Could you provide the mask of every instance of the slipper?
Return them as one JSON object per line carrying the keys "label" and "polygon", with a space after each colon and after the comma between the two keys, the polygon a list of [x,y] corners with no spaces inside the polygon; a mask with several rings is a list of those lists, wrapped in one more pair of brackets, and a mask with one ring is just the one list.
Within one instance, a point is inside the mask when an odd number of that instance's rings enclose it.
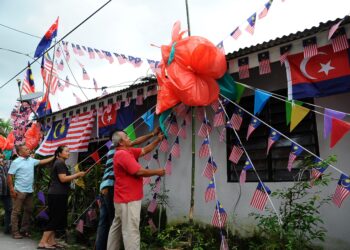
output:
{"label": "slipper", "polygon": [[52,246],[58,249],[62,249],[67,248],[65,246],[58,243],[57,244],[53,244]]}

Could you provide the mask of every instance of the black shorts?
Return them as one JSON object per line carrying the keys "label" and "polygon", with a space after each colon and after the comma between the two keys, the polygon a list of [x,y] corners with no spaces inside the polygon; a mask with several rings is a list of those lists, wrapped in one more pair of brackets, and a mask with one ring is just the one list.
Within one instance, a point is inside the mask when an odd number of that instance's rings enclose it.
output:
{"label": "black shorts", "polygon": [[66,194],[48,194],[48,198],[49,220],[45,230],[48,231],[65,230],[67,226],[67,218],[68,210],[67,206],[68,200],[68,195]]}

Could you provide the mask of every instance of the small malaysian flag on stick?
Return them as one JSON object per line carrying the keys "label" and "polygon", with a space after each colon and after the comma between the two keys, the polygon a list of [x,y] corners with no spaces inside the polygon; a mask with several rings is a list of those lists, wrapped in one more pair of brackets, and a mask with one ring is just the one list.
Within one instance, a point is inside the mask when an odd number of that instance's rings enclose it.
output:
{"label": "small malaysian flag on stick", "polygon": [[199,150],[199,158],[201,158],[208,157],[210,154],[209,144],[209,140],[208,137],[206,137],[203,142]]}
{"label": "small malaysian flag on stick", "polygon": [[159,147],[159,151],[162,152],[167,152],[169,147],[168,142],[169,141],[165,138],[164,138],[161,143]]}
{"label": "small malaysian flag on stick", "polygon": [[238,27],[232,32],[230,33],[232,34],[230,34],[232,38],[236,40],[240,37],[242,33],[239,27]]}
{"label": "small malaysian flag on stick", "polygon": [[216,206],[212,219],[212,224],[214,227],[223,228],[226,222],[227,216],[227,214],[223,207],[219,201],[218,200]]}
{"label": "small malaysian flag on stick", "polygon": [[275,142],[278,141],[281,135],[276,131],[276,130],[272,129],[271,128],[270,133],[268,140],[267,151],[267,156],[269,153],[270,149]]}
{"label": "small malaysian flag on stick", "polygon": [[321,176],[328,167],[329,165],[319,159],[315,157],[314,162],[318,166],[316,166],[311,169],[311,179],[310,183],[312,187],[314,183],[314,182]]}
{"label": "small malaysian flag on stick", "polygon": [[291,44],[288,45],[280,47],[280,61],[281,65],[283,65],[287,59],[287,57],[290,53],[292,46]]}
{"label": "small malaysian flag on stick", "polygon": [[253,167],[250,161],[248,160],[246,160],[243,168],[240,175],[240,184],[242,184],[246,182],[246,174],[248,170],[253,169]]}
{"label": "small malaysian flag on stick", "polygon": [[237,131],[239,131],[240,128],[243,120],[243,110],[237,107],[236,106],[232,116],[230,120],[233,130],[234,128]]}
{"label": "small malaysian flag on stick", "polygon": [[214,116],[213,122],[213,126],[216,127],[217,127],[221,126],[225,124],[225,114],[221,106],[219,106]]}
{"label": "small malaysian flag on stick", "polygon": [[254,14],[250,16],[247,20],[248,24],[246,28],[246,31],[252,35],[254,34],[255,27],[256,17],[256,13],[254,13]]}
{"label": "small malaysian flag on stick", "polygon": [[346,174],[341,174],[336,190],[333,196],[332,201],[336,206],[340,208],[344,200],[349,196],[350,192],[350,180],[349,176],[345,175]]}
{"label": "small malaysian flag on stick", "polygon": [[249,78],[249,58],[247,57],[242,58],[238,59],[238,68],[239,78],[242,79]]}
{"label": "small malaysian flag on stick", "polygon": [[166,162],[165,166],[165,170],[167,175],[171,175],[172,171],[172,156],[170,153],[169,156]]}
{"label": "small malaysian flag on stick", "polygon": [[176,117],[175,115],[172,115],[170,119],[169,133],[170,134],[176,136],[177,136],[179,130]]}
{"label": "small malaysian flag on stick", "polygon": [[82,234],[83,234],[84,230],[84,221],[81,219],[80,219],[77,224],[76,226],[76,230]]}
{"label": "small malaysian flag on stick", "polygon": [[120,65],[121,63],[121,65],[127,62],[127,57],[123,54],[114,53],[114,54],[117,58]]}
{"label": "small malaysian flag on stick", "polygon": [[214,157],[209,157],[208,161],[202,174],[202,175],[210,180],[213,178],[213,174],[216,172],[217,168],[217,166],[213,158]]}
{"label": "small malaysian flag on stick", "polygon": [[153,198],[150,203],[147,209],[148,212],[153,213],[156,211],[157,205],[157,194],[155,194],[154,193]]}
{"label": "small malaysian flag on stick", "polygon": [[215,112],[217,112],[218,108],[219,108],[220,104],[218,100],[215,101],[210,104],[212,108],[214,111]]}
{"label": "small malaysian flag on stick", "polygon": [[244,150],[240,147],[236,145],[234,146],[233,147],[231,153],[229,157],[229,160],[236,164],[238,163],[240,159],[244,152]]}
{"label": "small malaysian flag on stick", "polygon": [[176,137],[175,142],[171,150],[171,153],[174,157],[179,158],[180,156],[180,148],[179,141],[179,137]]}
{"label": "small malaysian flag on stick", "polygon": [[292,144],[292,149],[289,156],[288,164],[287,168],[290,173],[291,171],[291,170],[293,166],[293,164],[295,160],[303,151],[303,149],[297,145],[293,143]]}
{"label": "small malaysian flag on stick", "polygon": [[210,201],[215,200],[215,184],[214,179],[211,179],[207,188],[205,192],[205,202],[209,202]]}
{"label": "small malaysian flag on stick", "polygon": [[264,8],[260,13],[258,17],[260,18],[258,19],[260,19],[264,18],[267,14],[269,10],[269,9],[271,6],[273,0],[268,1],[266,4],[265,2]]}
{"label": "small malaysian flag on stick", "polygon": [[89,58],[91,59],[95,59],[95,55],[93,49],[89,47],[87,48],[88,50]]}
{"label": "small malaysian flag on stick", "polygon": [[208,119],[204,118],[203,122],[202,123],[198,132],[198,136],[203,137],[203,138],[210,134],[212,129],[212,128]]}
{"label": "small malaysian flag on stick", "polygon": [[57,47],[55,54],[55,55],[58,59],[61,55],[61,51],[60,47]]}
{"label": "small malaysian flag on stick", "polygon": [[346,28],[342,27],[335,32],[331,39],[332,47],[334,52],[337,52],[345,50],[349,48],[348,40],[345,29]]}
{"label": "small malaysian flag on stick", "polygon": [[250,136],[255,130],[256,128],[260,126],[261,122],[256,118],[252,117],[250,124],[249,124],[246,138],[247,142]]}
{"label": "small malaysian flag on stick", "polygon": [[86,70],[84,69],[86,68],[82,68],[83,76],[83,80],[90,80],[90,78]]}
{"label": "small malaysian flag on stick", "polygon": [[316,37],[313,37],[303,40],[304,54],[304,58],[309,58],[318,54],[317,44],[317,40]]}
{"label": "small malaysian flag on stick", "polygon": [[264,184],[261,182],[260,181],[253,195],[250,205],[251,206],[259,210],[263,211],[266,205],[268,199],[268,195],[271,194],[271,190]]}
{"label": "small malaysian flag on stick", "polygon": [[94,49],[94,50],[98,56],[100,58],[98,59],[103,59],[104,57],[104,56],[98,49]]}
{"label": "small malaysian flag on stick", "polygon": [[153,192],[157,194],[160,192],[161,186],[161,177],[157,177],[155,181],[155,185],[153,191]]}
{"label": "small malaysian flag on stick", "polygon": [[187,135],[186,130],[186,120],[183,120],[183,122],[181,126],[179,131],[178,136],[183,139],[186,139]]}
{"label": "small malaysian flag on stick", "polygon": [[269,53],[267,50],[266,52],[260,53],[258,54],[259,68],[259,73],[260,75],[267,74],[271,73],[270,60]]}

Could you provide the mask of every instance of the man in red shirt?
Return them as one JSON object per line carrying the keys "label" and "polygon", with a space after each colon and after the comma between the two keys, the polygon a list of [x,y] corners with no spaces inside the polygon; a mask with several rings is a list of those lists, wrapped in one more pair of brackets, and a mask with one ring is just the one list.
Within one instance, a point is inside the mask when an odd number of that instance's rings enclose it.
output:
{"label": "man in red shirt", "polygon": [[114,190],[114,195],[115,217],[108,236],[107,250],[120,250],[121,237],[122,235],[125,250],[136,250],[140,249],[140,237],[139,228],[141,207],[141,203],[143,196],[143,177],[158,176],[163,176],[165,173],[165,169],[161,168],[155,169],[144,169],[138,162],[138,158],[152,151],[159,143],[163,138],[163,134],[159,133],[157,139],[143,148],[132,148],[132,142],[125,132],[121,131],[117,131],[112,136],[112,141],[115,146],[116,144],[116,151],[113,159],[115,179]]}

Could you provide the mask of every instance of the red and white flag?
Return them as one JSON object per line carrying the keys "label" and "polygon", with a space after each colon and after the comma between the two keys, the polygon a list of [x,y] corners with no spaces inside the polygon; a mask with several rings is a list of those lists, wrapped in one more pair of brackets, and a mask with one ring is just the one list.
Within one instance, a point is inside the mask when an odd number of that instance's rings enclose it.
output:
{"label": "red and white flag", "polygon": [[219,106],[214,116],[213,122],[213,126],[216,127],[217,127],[221,126],[225,124],[225,114],[222,108],[220,107]]}
{"label": "red and white flag", "polygon": [[203,137],[207,137],[211,132],[212,128],[208,119],[204,119],[200,127],[198,132],[198,136]]}
{"label": "red and white flag", "polygon": [[234,128],[237,131],[239,131],[240,128],[243,120],[243,111],[241,109],[237,108],[236,109],[233,114],[230,120],[233,130]]}
{"label": "red and white flag", "polygon": [[337,207],[341,207],[341,206],[343,202],[350,194],[350,180],[349,176],[345,175],[346,174],[341,174],[341,176],[338,182],[338,184],[335,192],[333,196],[332,201]]}
{"label": "red and white flag", "polygon": [[214,160],[213,161],[213,157],[209,157],[209,158],[204,170],[203,171],[202,175],[210,180],[214,177],[213,176],[217,169],[217,166]]}
{"label": "red and white flag", "polygon": [[159,150],[162,152],[167,152],[169,147],[168,142],[166,138],[164,138],[161,143],[159,147]]}
{"label": "red and white flag", "polygon": [[199,158],[201,158],[208,157],[210,154],[209,142],[208,137],[206,137],[203,142],[199,150]]}
{"label": "red and white flag", "polygon": [[179,141],[179,137],[176,137],[176,139],[174,145],[172,147],[171,152],[172,156],[176,157],[177,158],[181,157],[180,156],[180,148]]}
{"label": "red and white flag", "polygon": [[238,163],[244,152],[245,151],[241,148],[235,145],[233,148],[229,157],[229,160],[236,164]]}
{"label": "red and white flag", "polygon": [[269,52],[263,52],[258,54],[259,68],[259,74],[261,75],[271,73],[270,60],[269,56]]}
{"label": "red and white flag", "polygon": [[223,228],[226,222],[227,217],[227,213],[226,212],[218,200],[212,219],[212,224],[214,227]]}
{"label": "red and white flag", "polygon": [[345,28],[342,27],[337,31],[331,39],[332,47],[334,52],[337,52],[345,50],[349,48],[348,39],[346,33]]}
{"label": "red and white flag", "polygon": [[312,37],[305,40],[303,40],[304,54],[304,58],[310,58],[318,54],[317,43],[316,37]]}
{"label": "red and white flag", "polygon": [[289,45],[283,46],[280,48],[280,61],[281,65],[283,65],[287,59],[287,57],[290,53],[292,45],[290,43]]}
{"label": "red and white flag", "polygon": [[233,32],[230,33],[232,34],[230,34],[232,38],[236,40],[241,36],[242,32],[238,26]]}
{"label": "red and white flag", "polygon": [[46,55],[42,57],[41,74],[43,78],[44,83],[46,86],[46,88],[50,90],[50,94],[54,95],[57,89],[58,85],[58,77],[56,69],[53,63],[49,57],[48,54],[44,54]]}
{"label": "red and white flag", "polygon": [[172,171],[172,156],[170,153],[168,159],[166,162],[165,166],[165,170],[167,175],[171,175]]}
{"label": "red and white flag", "polygon": [[[269,188],[268,187],[260,182],[259,183],[253,195],[250,205],[251,206],[257,209],[262,211],[265,207],[268,199],[268,196],[271,192]],[[262,186],[264,185],[264,187]],[[265,189],[263,188],[265,187]]]}
{"label": "red and white flag", "polygon": [[154,213],[156,211],[157,205],[156,194],[154,194],[154,196],[149,205],[147,211],[151,213]]}
{"label": "red and white flag", "polygon": [[186,139],[187,135],[186,130],[186,120],[184,120],[180,128],[178,135],[180,138]]}
{"label": "red and white flag", "polygon": [[81,219],[80,219],[77,224],[76,226],[76,230],[82,234],[83,234],[84,228],[84,221]]}
{"label": "red and white flag", "polygon": [[249,78],[249,58],[247,57],[242,58],[238,59],[238,68],[239,78],[242,79]]}

